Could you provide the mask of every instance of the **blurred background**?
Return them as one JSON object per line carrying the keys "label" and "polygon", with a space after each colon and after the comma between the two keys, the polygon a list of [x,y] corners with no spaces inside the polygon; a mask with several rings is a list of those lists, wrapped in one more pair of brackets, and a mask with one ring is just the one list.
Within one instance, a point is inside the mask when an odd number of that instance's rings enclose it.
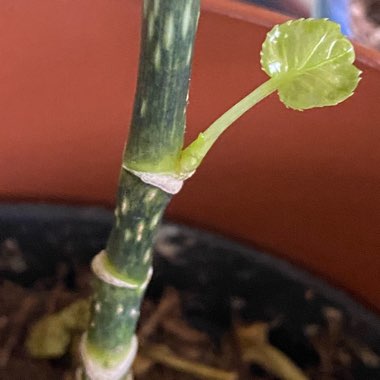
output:
{"label": "blurred background", "polygon": [[326,17],[341,24],[342,31],[353,39],[361,43],[380,50],[380,0],[244,0],[252,3],[288,14],[297,17]]}

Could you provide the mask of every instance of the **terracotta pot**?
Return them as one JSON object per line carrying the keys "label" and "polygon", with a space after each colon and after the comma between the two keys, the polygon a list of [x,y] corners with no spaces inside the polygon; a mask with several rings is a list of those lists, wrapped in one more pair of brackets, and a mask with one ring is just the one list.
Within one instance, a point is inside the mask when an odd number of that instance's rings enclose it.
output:
{"label": "terracotta pot", "polygon": [[[378,91],[380,84],[380,54],[357,45],[358,64],[363,71],[363,79],[356,94],[341,106],[298,113],[288,110],[273,96],[243,118],[230,130],[205,161],[203,166],[173,202],[168,212],[169,217],[205,227],[265,248],[326,278],[380,311],[380,170]],[[131,113],[137,71],[140,1],[81,0],[76,2],[3,0],[0,5],[0,22],[2,33],[0,44],[0,106],[1,112],[0,199],[18,201],[29,200],[112,205],[114,196],[122,147]],[[266,78],[259,65],[260,46],[269,27],[284,20],[283,16],[248,5],[228,0],[204,0],[196,51],[188,123],[188,139],[194,137],[228,107]]]}
{"label": "terracotta pot", "polygon": [[[154,272],[145,297],[156,303],[169,288],[178,290],[182,303],[182,313],[190,325],[208,334],[214,343],[213,350],[218,343],[225,341],[233,323],[267,325],[270,342],[290,358],[309,375],[307,379],[364,380],[380,379],[380,368],[377,358],[380,353],[380,316],[370,312],[339,290],[333,288],[320,279],[282,260],[262,252],[242,246],[220,236],[174,224],[164,223],[159,230],[155,245]],[[88,265],[94,254],[104,248],[113,217],[113,211],[98,207],[36,204],[0,204],[0,278],[11,280],[12,284],[0,282],[0,305],[3,318],[12,315],[11,309],[24,304],[26,299],[44,299],[46,305],[52,304],[55,296],[59,306],[74,289],[82,295],[88,285],[88,273],[82,267]],[[16,347],[6,366],[0,366],[0,378],[4,380],[51,379],[63,379],[69,363],[68,356],[50,362],[34,360]],[[179,353],[198,350],[198,358],[213,348],[207,344],[198,346],[179,335],[180,342]],[[184,373],[168,373],[168,368],[155,366],[143,377],[150,380],[158,372],[161,379],[183,379]],[[259,360],[251,369],[252,378],[256,379],[262,369]],[[144,328],[150,308],[142,309],[140,328]],[[0,343],[14,330],[8,324],[7,333],[3,329]],[[58,293],[54,274],[61,273],[59,281],[62,292]],[[46,307],[40,307],[34,316],[39,319],[46,311]],[[32,288],[30,293],[23,293],[15,284]],[[167,332],[171,346],[176,341],[175,334]],[[162,340],[166,330],[161,326],[158,339]],[[338,355],[346,351],[345,361]],[[12,294],[13,300],[6,297],[7,292]],[[224,362],[229,358],[223,355]],[[14,303],[16,293],[18,302]],[[288,374],[287,379],[294,379]]]}

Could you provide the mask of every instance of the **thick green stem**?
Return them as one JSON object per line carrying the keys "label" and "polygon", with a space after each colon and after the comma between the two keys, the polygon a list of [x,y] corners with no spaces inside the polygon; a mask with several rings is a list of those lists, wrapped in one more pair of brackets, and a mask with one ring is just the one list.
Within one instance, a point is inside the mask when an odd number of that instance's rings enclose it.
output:
{"label": "thick green stem", "polygon": [[185,117],[194,39],[199,15],[200,0],[144,0],[139,76],[129,140],[126,147],[120,177],[114,225],[107,244],[106,251],[102,256],[102,270],[114,279],[121,281],[121,286],[104,279],[98,272],[93,299],[92,316],[85,346],[88,355],[102,367],[111,368],[122,362],[130,347],[138,318],[141,300],[150,275],[151,267],[153,238],[164,211],[171,198],[171,194],[143,182],[130,171],[170,173],[177,163],[182,149],[185,126]]}
{"label": "thick green stem", "polygon": [[139,171],[167,173],[173,173],[182,149],[185,125],[185,120],[194,37],[199,14],[199,0],[146,0],[144,4],[144,22],[142,32],[142,41],[138,82],[131,131],[125,154],[125,163],[129,168]]}
{"label": "thick green stem", "polygon": [[129,342],[134,333],[139,314],[140,304],[145,288],[144,284],[148,279],[152,258],[152,241],[163,212],[170,199],[170,195],[156,188],[146,184],[129,172],[122,170],[115,212],[115,222],[106,247],[105,269],[115,277],[131,285],[131,288],[117,287],[97,278],[93,306],[93,317],[88,332],[88,344],[97,357],[110,366],[121,359],[129,347]]}

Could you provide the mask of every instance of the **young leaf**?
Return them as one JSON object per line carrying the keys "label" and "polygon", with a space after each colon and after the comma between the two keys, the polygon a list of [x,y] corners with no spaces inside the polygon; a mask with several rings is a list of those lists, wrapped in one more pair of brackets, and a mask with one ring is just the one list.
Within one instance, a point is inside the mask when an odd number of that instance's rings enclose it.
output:
{"label": "young leaf", "polygon": [[241,100],[221,116],[191,144],[182,151],[178,167],[178,171],[183,177],[195,171],[213,144],[230,125],[256,104],[274,91],[278,91],[281,100],[288,107],[299,110],[327,106],[336,105],[352,95],[360,79],[360,71],[353,64],[355,57],[354,49],[350,41],[342,35],[339,24],[324,19],[300,19],[275,26],[268,34],[261,51],[261,60],[262,68],[271,78]]}
{"label": "young leaf", "polygon": [[261,51],[261,62],[263,70],[271,77],[279,80],[278,91],[281,101],[288,107],[299,110],[335,105],[351,96],[359,81],[361,72],[353,64],[355,57],[354,49],[350,41],[341,33],[339,25],[326,19],[300,19],[275,26],[268,34]]}

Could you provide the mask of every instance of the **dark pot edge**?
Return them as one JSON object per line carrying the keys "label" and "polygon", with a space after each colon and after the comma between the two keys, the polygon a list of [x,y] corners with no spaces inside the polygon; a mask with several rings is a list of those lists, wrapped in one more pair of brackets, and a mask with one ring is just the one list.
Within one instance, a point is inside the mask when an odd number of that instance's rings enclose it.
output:
{"label": "dark pot edge", "polygon": [[[355,315],[357,319],[361,320],[374,328],[376,334],[380,335],[380,318],[376,313],[361,304],[345,291],[337,288],[332,285],[327,281],[312,274],[306,270],[284,260],[254,248],[242,243],[233,241],[227,237],[217,234],[202,230],[205,234],[205,241],[215,242],[215,237],[225,247],[234,251],[238,250],[249,260],[254,260],[259,263],[268,268],[279,272],[293,281],[300,282],[322,294],[328,294],[328,299],[339,305],[350,315]],[[0,220],[8,220],[17,221],[18,218],[25,220],[34,220],[54,222],[54,220],[70,220],[83,221],[102,224],[111,224],[113,217],[112,211],[104,207],[94,206],[90,207],[86,206],[72,206],[60,204],[55,204],[39,203],[35,204],[25,203],[0,203]],[[174,223],[187,231],[202,231],[199,228],[186,226],[180,223]],[[169,226],[175,224],[172,222],[168,221]]]}

